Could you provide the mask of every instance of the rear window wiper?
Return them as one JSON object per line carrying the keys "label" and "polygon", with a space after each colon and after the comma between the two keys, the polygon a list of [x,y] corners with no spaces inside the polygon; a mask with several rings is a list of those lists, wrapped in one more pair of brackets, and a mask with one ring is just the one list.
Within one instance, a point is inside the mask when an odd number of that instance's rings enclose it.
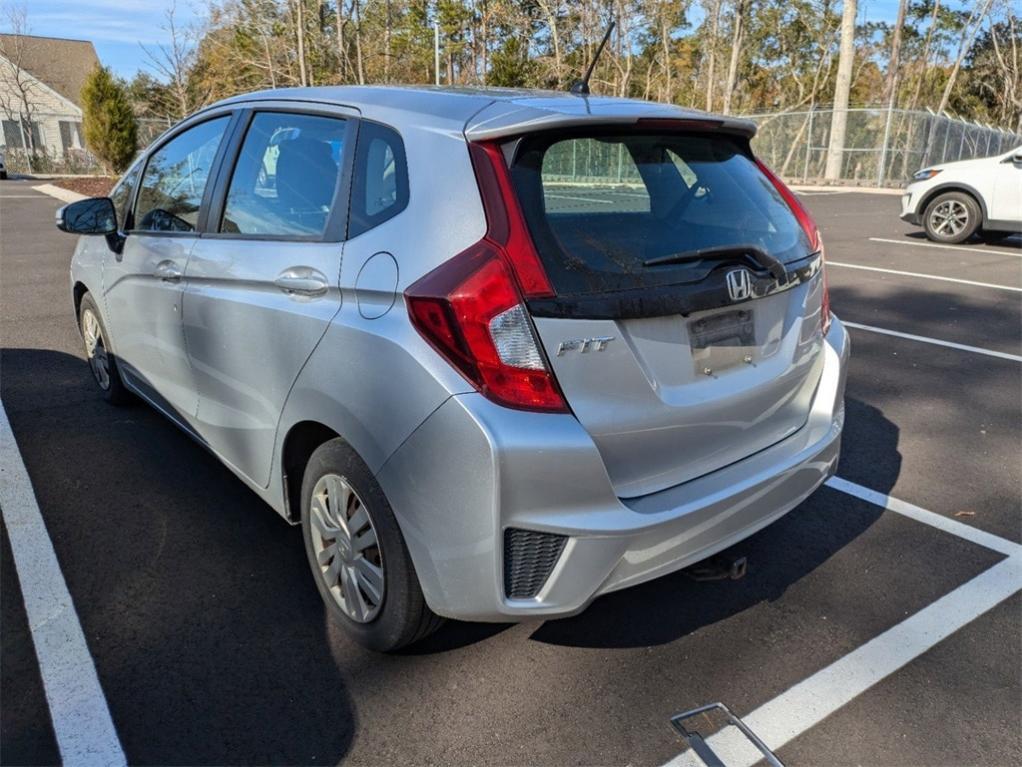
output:
{"label": "rear window wiper", "polygon": [[693,262],[701,260],[719,260],[735,257],[748,256],[763,267],[768,269],[775,278],[780,280],[785,277],[786,271],[782,263],[775,257],[771,255],[755,244],[738,244],[734,245],[717,246],[676,253],[645,260],[642,266],[647,267]]}

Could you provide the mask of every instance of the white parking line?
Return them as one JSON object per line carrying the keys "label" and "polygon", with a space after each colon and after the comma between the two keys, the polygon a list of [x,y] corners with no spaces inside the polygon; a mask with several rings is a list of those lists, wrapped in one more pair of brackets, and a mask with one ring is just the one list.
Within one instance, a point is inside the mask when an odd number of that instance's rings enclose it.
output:
{"label": "white parking line", "polygon": [[125,765],[126,761],[82,630],[6,414],[0,401],[0,507],[9,538],[28,622],[55,736],[64,767],[79,765]]}
{"label": "white parking line", "polygon": [[551,197],[556,197],[560,199],[591,203],[608,204],[612,204],[611,200],[581,197],[569,195],[566,195],[554,192],[548,192],[547,195]]}
{"label": "white parking line", "polygon": [[952,518],[942,515],[838,477],[833,477],[826,482],[827,486],[902,515],[978,545],[1006,555],[1018,558],[1022,557],[1022,545],[986,532]]}
{"label": "white parking line", "polygon": [[968,285],[1015,292],[1022,292],[1022,287],[1015,287],[939,276],[903,271],[838,262],[827,260],[827,268],[831,266],[905,276],[938,281]]}
{"label": "white parking line", "polygon": [[[1009,556],[1000,562],[893,627],[741,718],[773,751],[777,750],[937,644],[1022,589],[1022,546],[935,513],[839,478],[831,478],[828,486]],[[727,727],[706,740],[727,767],[751,767],[763,757],[735,727]],[[703,762],[689,749],[669,762],[668,767],[703,767]]]}
{"label": "white parking line", "polygon": [[1022,253],[1016,253],[999,250],[994,250],[978,247],[972,247],[949,245],[928,242],[910,241],[912,240],[869,237],[870,241],[877,242],[949,250],[953,250],[997,256],[1006,256],[1022,258]]}
{"label": "white parking line", "polygon": [[1017,362],[1022,362],[1022,356],[1008,353],[1002,352],[921,336],[861,324],[842,320],[844,326],[856,329],[940,346]]}

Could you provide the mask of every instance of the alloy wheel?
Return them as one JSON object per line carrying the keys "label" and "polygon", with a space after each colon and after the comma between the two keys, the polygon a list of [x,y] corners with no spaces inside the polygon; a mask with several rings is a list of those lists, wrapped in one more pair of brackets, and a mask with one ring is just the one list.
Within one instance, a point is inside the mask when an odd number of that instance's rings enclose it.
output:
{"label": "alloy wheel", "polygon": [[375,528],[362,500],[345,478],[336,474],[326,474],[317,481],[312,492],[310,514],[312,544],[320,575],[333,598],[350,619],[359,623],[368,623],[377,616],[382,606],[385,592],[384,564]]}
{"label": "alloy wheel", "polygon": [[952,237],[957,235],[964,230],[969,223],[969,211],[963,203],[957,200],[946,200],[936,206],[931,213],[929,222],[932,230],[937,234]]}

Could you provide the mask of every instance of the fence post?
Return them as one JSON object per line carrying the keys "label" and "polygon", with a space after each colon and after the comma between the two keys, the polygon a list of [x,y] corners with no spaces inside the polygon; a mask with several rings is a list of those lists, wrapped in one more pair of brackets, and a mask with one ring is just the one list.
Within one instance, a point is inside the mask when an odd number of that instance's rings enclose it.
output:
{"label": "fence post", "polygon": [[945,129],[945,137],[941,154],[940,162],[944,163],[947,159],[947,147],[951,126],[950,124],[951,120],[942,114],[941,118],[945,120],[948,124]]}
{"label": "fence post", "polygon": [[812,141],[813,119],[815,109],[815,105],[810,108],[808,119],[808,126],[805,157],[802,178],[803,183],[808,182],[808,173],[810,162],[810,158]]}
{"label": "fence post", "polygon": [[893,112],[892,104],[889,102],[886,116],[882,147],[877,175],[877,181],[876,185],[878,188],[883,186],[886,166],[890,134]]}

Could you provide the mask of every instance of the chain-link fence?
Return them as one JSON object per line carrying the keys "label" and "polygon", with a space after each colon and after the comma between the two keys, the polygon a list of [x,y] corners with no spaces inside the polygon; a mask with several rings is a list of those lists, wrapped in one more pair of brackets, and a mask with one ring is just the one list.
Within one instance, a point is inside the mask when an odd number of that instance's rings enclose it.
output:
{"label": "chain-link fence", "polygon": [[[839,182],[871,186],[903,186],[919,168],[937,163],[998,155],[1022,145],[1022,135],[1004,130],[930,112],[880,108],[855,108],[847,110],[847,127]],[[758,155],[785,178],[809,183],[824,180],[833,109],[819,109],[810,111],[754,114],[745,116],[759,124],[759,130],[753,144]]]}

